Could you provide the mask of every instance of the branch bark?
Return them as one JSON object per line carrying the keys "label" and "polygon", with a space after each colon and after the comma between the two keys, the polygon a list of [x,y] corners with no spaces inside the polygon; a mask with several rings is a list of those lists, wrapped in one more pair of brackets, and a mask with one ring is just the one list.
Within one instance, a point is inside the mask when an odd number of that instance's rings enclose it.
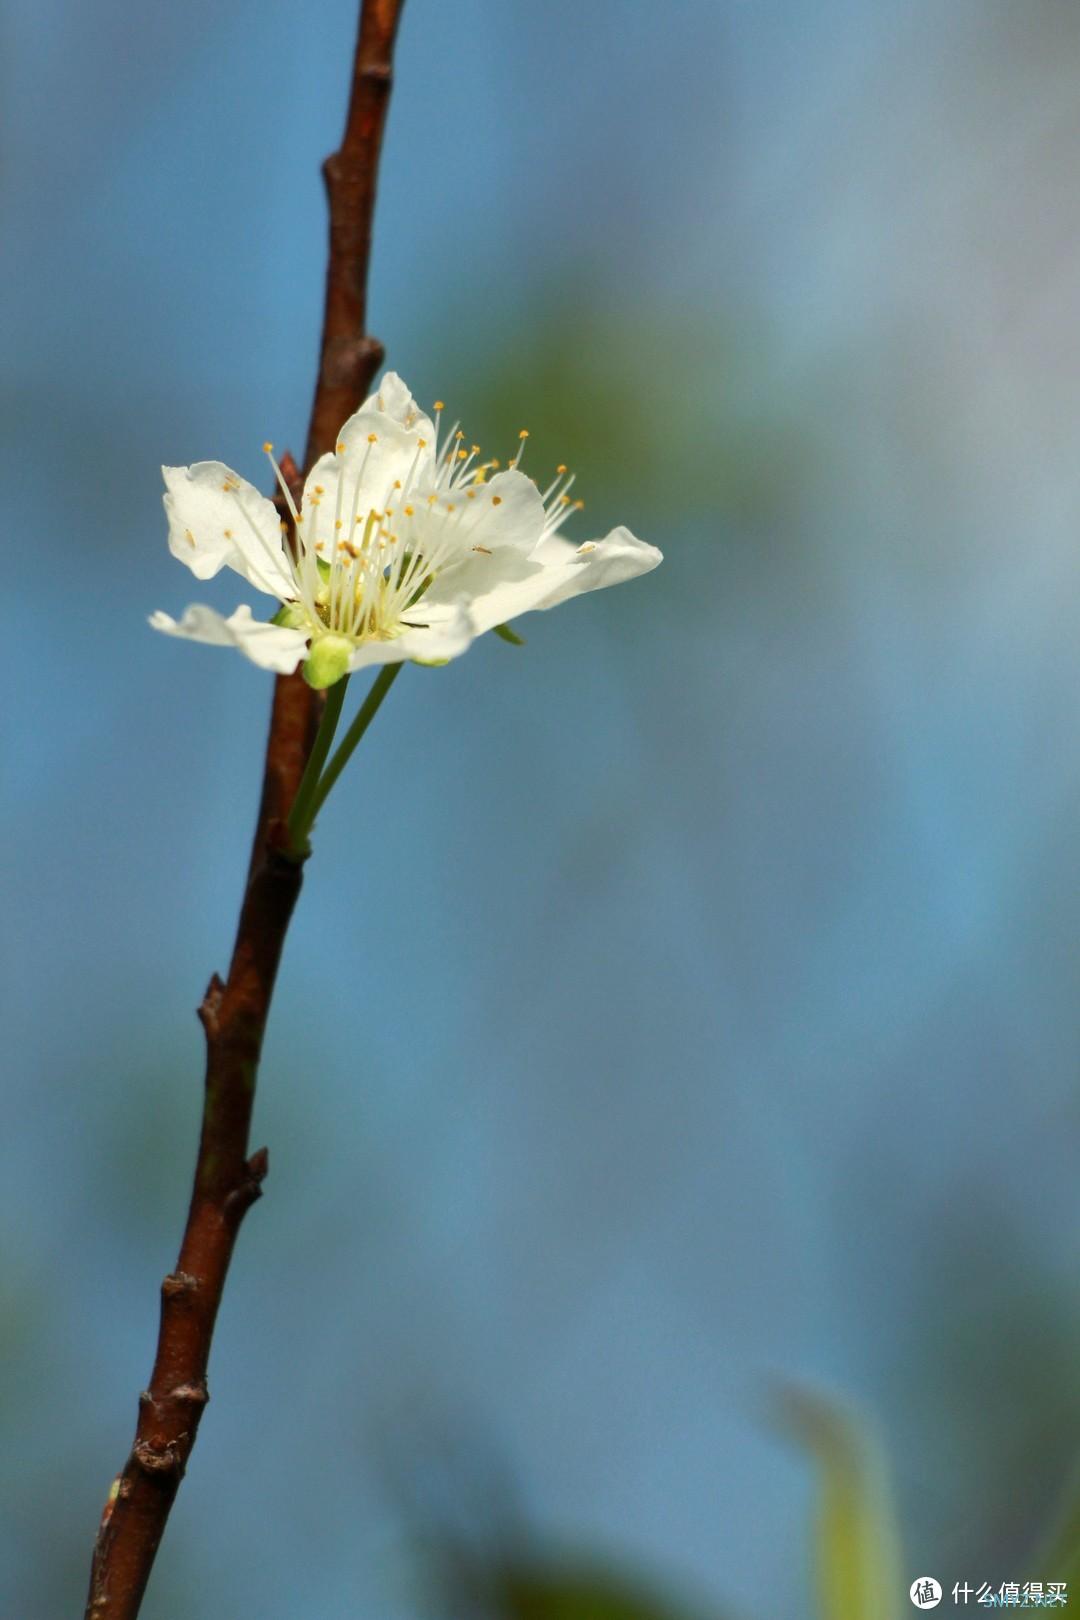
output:
{"label": "branch bark", "polygon": [[[136,1620],[170,1510],[190,1456],[208,1397],[206,1377],[212,1336],[239,1226],[258,1196],[269,1164],[266,1148],[249,1154],[249,1137],[258,1065],[282,948],[302,881],[302,864],[286,855],[285,823],[317,729],[322,699],[297,674],[276,680],[257,826],[228,978],[213,976],[199,1010],[207,1049],[204,1107],[192,1197],[176,1268],[162,1282],[159,1338],[149,1387],[141,1395],[132,1451],[111,1489],[95,1545],[85,1620]],[[377,174],[390,89],[394,42],[404,0],[363,0],[343,145],[322,167],[329,200],[330,240],[321,354],[305,455],[305,468],[334,445],[342,421],[364,400],[383,357],[382,346],[366,334],[366,297]]]}

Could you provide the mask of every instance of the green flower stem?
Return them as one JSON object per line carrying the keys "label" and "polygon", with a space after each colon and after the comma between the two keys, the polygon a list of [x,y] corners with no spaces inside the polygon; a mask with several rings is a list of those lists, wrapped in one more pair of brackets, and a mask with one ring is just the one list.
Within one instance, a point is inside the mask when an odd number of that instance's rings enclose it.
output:
{"label": "green flower stem", "polygon": [[287,823],[290,847],[299,856],[307,853],[307,837],[314,820],[313,804],[319,784],[319,779],[331,747],[341,712],[350,676],[346,675],[327,690],[323,714]]}
{"label": "green flower stem", "polygon": [[[355,749],[361,740],[403,666],[401,662],[385,665],[371,687],[361,707],[317,783],[313,780],[309,790],[307,771],[289,820],[290,839],[294,849],[303,850],[319,811]],[[320,757],[320,768],[328,750],[332,736],[332,727]],[[326,722],[325,717],[311,758],[314,762]],[[328,692],[327,707],[333,692],[345,685],[344,680]],[[337,705],[340,712],[340,698]]]}

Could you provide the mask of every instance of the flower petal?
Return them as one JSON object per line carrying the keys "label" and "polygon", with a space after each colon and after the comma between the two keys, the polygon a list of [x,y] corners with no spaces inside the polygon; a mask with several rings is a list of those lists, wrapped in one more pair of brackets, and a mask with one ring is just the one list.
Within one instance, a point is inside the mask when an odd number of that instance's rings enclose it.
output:
{"label": "flower petal", "polygon": [[522,576],[521,564],[535,550],[542,535],[545,515],[542,500],[531,480],[516,471],[507,471],[484,483],[449,491],[443,490],[431,501],[417,494],[412,503],[416,514],[412,527],[405,530],[409,547],[432,559],[439,575],[423,600],[444,603],[468,597],[483,588],[493,575],[501,579],[507,570],[514,579]]}
{"label": "flower petal", "polygon": [[[340,511],[342,523],[351,526],[355,508],[365,520],[370,509],[382,510],[395,504],[394,496],[410,482],[427,490],[434,475],[436,435],[431,420],[418,406],[397,374],[389,372],[374,395],[343,425],[338,436],[339,453],[324,454],[311,469],[304,488],[304,519],[311,527],[305,538],[312,545],[315,537],[329,540],[338,511],[339,480],[344,479]],[[314,522],[309,513],[314,505]]]}
{"label": "flower petal", "polygon": [[205,605],[188,606],[179,623],[160,610],[151,615],[149,622],[155,628],[167,634],[207,644],[234,646],[259,667],[281,673],[291,673],[306,655],[308,637],[304,632],[255,620],[249,607],[240,605],[228,619]]}
{"label": "flower petal", "polygon": [[458,656],[468,648],[477,633],[467,609],[462,603],[432,611],[427,625],[410,629],[388,641],[373,640],[359,645],[350,660],[349,668],[351,672],[367,667],[415,659],[421,662],[441,662]]}
{"label": "flower petal", "polygon": [[429,441],[433,442],[434,436],[431,420],[418,405],[407,386],[397,372],[389,371],[381,379],[375,391],[364,403],[363,410],[377,410],[408,427],[417,426],[421,434],[429,437]]}
{"label": "flower petal", "polygon": [[486,589],[474,568],[462,587],[477,634],[529,611],[546,610],[578,594],[620,583],[652,569],[662,560],[662,553],[621,527],[612,531],[605,539],[577,547],[558,537],[548,537],[517,570],[510,570],[507,558],[500,558],[498,569],[493,569]]}
{"label": "flower petal", "polygon": [[233,568],[258,589],[282,600],[296,592],[283,549],[280,522],[275,506],[252,485],[219,462],[201,462],[188,467],[162,467],[166,488],[164,503],[169,523],[169,548],[200,580],[214,576],[224,565]]}

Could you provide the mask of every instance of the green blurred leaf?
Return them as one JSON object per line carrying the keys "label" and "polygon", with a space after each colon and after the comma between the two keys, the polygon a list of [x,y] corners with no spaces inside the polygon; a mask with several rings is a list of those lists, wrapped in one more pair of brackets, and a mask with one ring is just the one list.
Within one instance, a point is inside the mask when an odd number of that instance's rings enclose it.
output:
{"label": "green blurred leaf", "polygon": [[1067,1582],[1070,1588],[1080,1587],[1080,1467],[1074,1471],[1067,1485],[1054,1522],[1044,1543],[1039,1546],[1036,1558],[1029,1563],[1033,1579]]}
{"label": "green blurred leaf", "polygon": [[507,624],[494,625],[494,633],[503,640],[509,644],[520,647],[525,645],[525,640],[515,632],[509,628]]}
{"label": "green blurred leaf", "polygon": [[782,1425],[812,1457],[818,1469],[819,1492],[814,1531],[814,1554],[820,1620],[898,1620],[904,1589],[898,1531],[884,1466],[866,1424],[838,1404],[802,1389],[788,1389],[783,1393],[781,1407]]}
{"label": "green blurred leaf", "polygon": [[[496,1570],[493,1587],[498,1613],[510,1620],[697,1620],[685,1607],[650,1588],[599,1566],[554,1562],[550,1564],[510,1564]],[[721,1620],[721,1616],[713,1615],[709,1620]]]}

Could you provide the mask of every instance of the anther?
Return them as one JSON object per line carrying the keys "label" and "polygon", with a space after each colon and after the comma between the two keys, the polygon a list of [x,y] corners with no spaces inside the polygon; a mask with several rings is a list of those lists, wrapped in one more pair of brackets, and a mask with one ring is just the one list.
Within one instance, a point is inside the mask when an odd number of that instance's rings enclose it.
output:
{"label": "anther", "polygon": [[367,436],[367,443],[373,443],[377,442],[377,435],[373,432]]}
{"label": "anther", "polygon": [[273,443],[269,441],[265,441],[262,446],[263,452],[268,455],[272,453],[274,448]]}
{"label": "anther", "polygon": [[492,497],[492,505],[496,506],[502,503],[502,497],[497,495]]}

